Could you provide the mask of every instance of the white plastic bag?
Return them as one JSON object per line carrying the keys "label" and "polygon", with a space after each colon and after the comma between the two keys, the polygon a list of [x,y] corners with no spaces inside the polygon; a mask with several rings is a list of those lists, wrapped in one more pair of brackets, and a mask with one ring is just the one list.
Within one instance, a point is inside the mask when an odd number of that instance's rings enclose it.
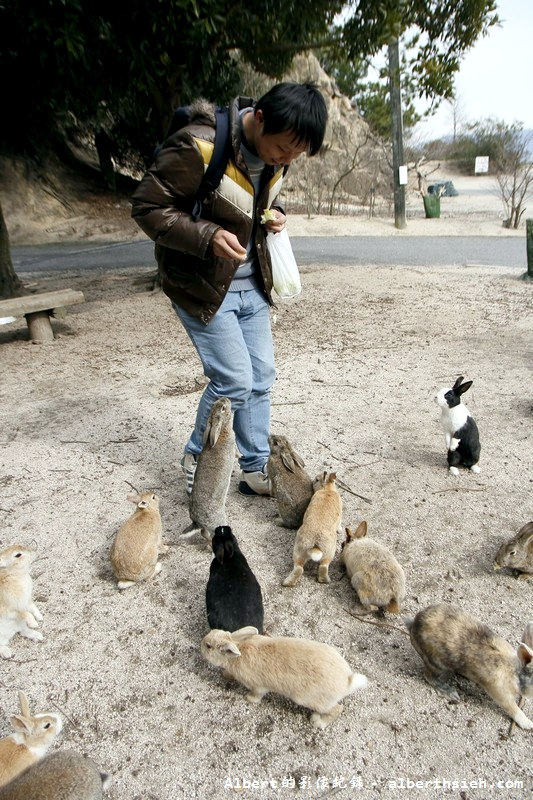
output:
{"label": "white plastic bag", "polygon": [[296,263],[287,231],[284,229],[278,233],[268,233],[266,239],[271,261],[272,268],[273,288],[278,296],[283,299],[294,297],[300,294],[302,288],[298,268]]}

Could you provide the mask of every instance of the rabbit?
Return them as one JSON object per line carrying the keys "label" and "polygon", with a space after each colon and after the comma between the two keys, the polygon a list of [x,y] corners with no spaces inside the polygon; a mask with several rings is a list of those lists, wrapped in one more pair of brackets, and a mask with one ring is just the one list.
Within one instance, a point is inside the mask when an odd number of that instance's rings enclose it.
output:
{"label": "rabbit", "polygon": [[328,644],[298,638],[261,636],[255,627],[248,626],[232,633],[216,629],[205,636],[201,644],[201,653],[210,664],[224,669],[225,676],[233,678],[250,690],[246,697],[249,702],[258,703],[267,692],[274,692],[314,712],[310,718],[314,726],[323,729],[341,714],[342,708],[340,701],[346,696],[367,685],[367,679],[364,675],[354,672],[339,652]]}
{"label": "rabbit", "polygon": [[137,494],[130,494],[126,499],[137,505],[136,509],[125,523],[118,530],[110,550],[110,558],[115,576],[117,580],[117,587],[122,590],[132,586],[136,583],[149,579],[160,572],[162,567],[158,559],[159,554],[167,552],[168,547],[162,543],[162,524],[159,509],[159,497],[151,491],[144,491]]}
{"label": "rabbit", "polygon": [[267,472],[272,488],[272,494],[276,499],[282,525],[289,528],[298,528],[302,523],[304,514],[313,494],[313,481],[304,468],[304,462],[294,450],[285,436],[281,435],[269,435],[270,453],[267,464]]}
{"label": "rabbit", "polygon": [[210,566],[210,572],[206,590],[206,605],[209,628],[221,628],[230,632],[252,624],[262,635],[264,616],[262,595],[260,586],[239,546],[237,540],[229,526],[217,526],[212,541],[213,559]]}
{"label": "rabbit", "polygon": [[100,800],[102,793],[109,787],[111,780],[107,773],[101,773],[90,759],[73,751],[59,751],[47,756],[21,774],[0,790],[0,800]]}
{"label": "rabbit", "polygon": [[413,646],[424,662],[426,680],[440,693],[453,702],[459,702],[459,695],[449,680],[450,674],[455,673],[462,675],[483,688],[496,703],[523,729],[533,730],[533,722],[528,719],[517,703],[520,698],[533,697],[533,621],[527,624],[522,640],[516,652],[510,644],[468,613],[448,604],[434,604],[422,610],[411,620],[405,620]]}
{"label": "rabbit", "polygon": [[4,786],[28,767],[43,758],[49,748],[62,730],[62,721],[60,715],[53,713],[38,713],[31,716],[27,697],[24,692],[19,691],[20,714],[11,716],[10,722],[16,732],[0,740],[0,786]]}
{"label": "rabbit", "polygon": [[182,532],[182,538],[188,538],[199,529],[204,538],[210,543],[216,527],[226,525],[225,505],[235,457],[235,437],[232,426],[233,418],[230,398],[222,397],[213,404],[204,433],[202,450],[198,457],[194,482],[189,501],[189,512],[192,523]]}
{"label": "rabbit", "polygon": [[367,523],[363,520],[354,533],[350,528],[346,528],[346,539],[342,546],[340,560],[345,566],[352,585],[358,595],[360,603],[371,611],[375,606],[381,611],[385,610],[395,614],[400,613],[400,605],[405,598],[405,577],[403,569],[396,559],[388,549],[378,542],[366,537],[367,531]]}
{"label": "rabbit", "polygon": [[336,474],[325,472],[314,479],[314,493],[304,515],[302,524],[296,533],[293,554],[294,567],[292,571],[283,582],[283,586],[294,587],[300,579],[307,559],[319,562],[317,581],[321,583],[330,583],[328,568],[335,554],[337,539],[337,533],[340,529],[342,514],[342,499],[335,486]]}
{"label": "rabbit", "polygon": [[461,395],[471,387],[473,381],[463,382],[463,376],[459,376],[451,388],[441,388],[436,397],[436,401],[441,408],[441,423],[445,431],[445,440],[448,451],[447,458],[450,474],[459,475],[458,465],[463,465],[475,473],[481,472],[478,464],[480,453],[479,430],[466,405],[461,402]]}
{"label": "rabbit", "polygon": [[533,573],[533,520],[523,526],[515,537],[500,547],[496,555],[494,563],[494,569],[500,569],[503,567],[507,567],[520,571],[518,577],[523,580],[530,580]]}
{"label": "rabbit", "polygon": [[14,544],[0,552],[0,656],[4,658],[12,658],[12,651],[8,646],[12,637],[18,633],[29,639],[36,641],[43,641],[42,632],[35,630],[42,619],[42,615],[32,599],[32,579],[30,573],[31,565],[35,557],[35,551],[18,544]]}

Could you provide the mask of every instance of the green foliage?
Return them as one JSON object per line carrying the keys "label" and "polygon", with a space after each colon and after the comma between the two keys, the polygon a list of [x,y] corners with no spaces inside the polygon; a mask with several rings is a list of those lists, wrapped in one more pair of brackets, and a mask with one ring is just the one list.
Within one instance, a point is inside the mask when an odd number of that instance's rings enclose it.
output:
{"label": "green foliage", "polygon": [[357,60],[363,56],[373,56],[394,38],[400,38],[407,34],[411,37],[411,51],[406,68],[409,73],[413,91],[431,100],[435,98],[450,98],[453,94],[454,77],[459,67],[461,59],[479,37],[485,35],[491,26],[499,23],[496,0],[374,0],[370,3],[366,0],[353,0],[349,4],[352,14],[342,30],[342,51],[345,59]]}
{"label": "green foliage", "polygon": [[311,0],[294,11],[294,5],[283,0],[247,0],[246,4],[219,0],[153,0],[149,3],[132,0],[128,3],[81,0],[5,0],[0,7],[0,70],[11,78],[4,83],[11,112],[8,125],[2,127],[0,146],[14,152],[37,151],[51,142],[60,127],[61,133],[79,123],[83,131],[94,132],[103,126],[123,150],[129,146],[147,154],[165,130],[174,107],[202,95],[219,102],[225,101],[237,90],[238,72],[232,53],[237,50],[256,67],[273,78],[279,78],[296,52],[328,34],[328,27],[343,3],[329,0]]}

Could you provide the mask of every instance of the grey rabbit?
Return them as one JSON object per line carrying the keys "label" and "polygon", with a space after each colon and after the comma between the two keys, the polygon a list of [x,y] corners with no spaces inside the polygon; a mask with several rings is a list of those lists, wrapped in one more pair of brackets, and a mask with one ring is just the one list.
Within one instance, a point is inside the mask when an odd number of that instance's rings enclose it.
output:
{"label": "grey rabbit", "polygon": [[523,580],[530,580],[533,575],[533,521],[530,521],[521,528],[517,535],[500,547],[496,555],[494,563],[494,569],[499,569],[506,567],[519,571],[518,577]]}
{"label": "grey rabbit", "polygon": [[294,450],[286,437],[282,435],[269,435],[270,454],[267,464],[267,472],[272,488],[272,494],[276,499],[281,523],[288,528],[298,528],[302,523],[304,514],[313,494],[313,480],[306,471],[304,461]]}
{"label": "grey rabbit", "polygon": [[208,622],[211,629],[221,629],[231,632],[249,626],[256,628],[261,635],[263,631],[264,613],[261,588],[245,557],[241,551],[237,540],[229,526],[218,526],[211,542],[214,556],[210,566],[210,572],[206,590],[206,605]]}
{"label": "grey rabbit", "polygon": [[110,775],[99,771],[93,761],[73,751],[57,751],[33,765],[0,789],[0,800],[100,800],[111,782]]}
{"label": "grey rabbit", "polygon": [[524,730],[533,730],[533,723],[520,708],[517,701],[521,698],[533,698],[533,622],[527,623],[521,642],[516,650],[506,641],[471,615],[453,606],[445,604],[434,604],[418,612],[413,620],[405,620],[413,646],[423,660],[425,667],[424,674],[426,679],[437,691],[453,702],[459,702],[459,696],[449,679],[454,672],[481,686],[498,705]]}
{"label": "grey rabbit", "polygon": [[235,438],[232,425],[233,419],[230,398],[222,397],[213,404],[204,433],[202,450],[198,457],[193,486],[189,501],[189,511],[191,523],[181,534],[186,538],[192,536],[195,531],[200,530],[203,537],[210,542],[216,527],[226,524],[225,504],[235,457]]}

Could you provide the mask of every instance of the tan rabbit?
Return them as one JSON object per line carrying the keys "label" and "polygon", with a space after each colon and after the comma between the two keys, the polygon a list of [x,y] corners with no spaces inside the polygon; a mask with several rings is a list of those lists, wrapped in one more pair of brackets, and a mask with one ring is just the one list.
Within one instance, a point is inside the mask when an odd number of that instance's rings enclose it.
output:
{"label": "tan rabbit", "polygon": [[38,713],[31,716],[27,698],[23,691],[19,691],[20,714],[11,716],[10,722],[16,732],[0,740],[0,786],[3,786],[43,757],[62,729],[62,721],[60,715],[53,713]]}
{"label": "tan rabbit", "polygon": [[427,681],[441,694],[453,702],[459,702],[459,696],[449,679],[453,673],[460,674],[483,688],[496,703],[523,729],[533,730],[533,723],[520,708],[517,701],[521,698],[533,698],[533,623],[528,623],[517,651],[506,641],[468,613],[447,604],[436,604],[423,609],[411,620],[405,620],[413,646],[422,658],[425,666],[424,674]]}
{"label": "tan rabbit", "polygon": [[136,504],[137,508],[125,523],[118,530],[110,550],[110,558],[119,589],[123,589],[133,586],[135,583],[149,579],[160,572],[162,566],[158,560],[159,554],[167,552],[168,547],[162,543],[162,524],[159,509],[159,497],[151,491],[144,491],[137,494],[131,494],[126,498],[131,502]]}
{"label": "tan rabbit", "polygon": [[323,729],[342,713],[341,699],[367,685],[367,679],[364,675],[354,672],[339,652],[328,644],[309,640],[285,637],[272,637],[259,635],[255,627],[246,627],[232,633],[215,629],[205,636],[201,644],[201,653],[208,662],[217,667],[223,667],[225,676],[230,676],[250,690],[245,699],[258,704],[266,693],[273,692],[313,711],[311,721],[317,727]]}
{"label": "tan rabbit", "polygon": [[500,547],[496,555],[494,563],[494,569],[499,569],[506,567],[517,570],[519,573],[518,577],[523,580],[530,580],[533,575],[533,520],[523,526],[515,537]]}
{"label": "tan rabbit", "polygon": [[0,790],[0,800],[101,800],[103,791],[109,787],[111,780],[107,773],[101,773],[90,759],[72,751],[59,751],[45,757],[25,771]]}
{"label": "tan rabbit", "polygon": [[230,398],[222,397],[213,404],[204,433],[203,449],[198,456],[194,482],[189,502],[189,511],[191,523],[182,533],[183,539],[193,535],[199,529],[204,538],[210,543],[216,528],[226,524],[225,504],[235,458],[235,438],[233,430],[233,417]]}
{"label": "tan rabbit", "polygon": [[285,526],[289,528],[298,528],[302,523],[304,514],[313,494],[313,481],[304,468],[305,464],[301,458],[294,450],[285,436],[281,435],[269,435],[270,454],[267,464],[267,472],[272,488],[272,494],[276,499],[281,522]]}
{"label": "tan rabbit", "polygon": [[374,540],[366,537],[367,529],[367,523],[363,520],[354,533],[350,528],[346,528],[346,539],[342,546],[340,560],[345,566],[352,585],[358,595],[360,603],[369,610],[384,610],[396,614],[400,613],[400,605],[405,598],[405,577],[403,569],[396,559],[385,546]]}
{"label": "tan rabbit", "polygon": [[321,583],[330,583],[328,568],[335,554],[337,542],[337,533],[340,528],[342,516],[342,499],[335,486],[336,474],[324,472],[314,480],[314,493],[304,516],[302,524],[296,533],[293,554],[294,568],[287,578],[283,582],[284,586],[294,587],[300,579],[306,562],[310,559],[319,563],[317,580]]}
{"label": "tan rabbit", "polygon": [[0,552],[0,657],[9,658],[13,655],[8,645],[11,639],[17,632],[26,638],[36,641],[42,641],[43,637],[41,632],[35,630],[43,617],[32,599],[32,591],[33,587],[30,572],[31,565],[35,557],[36,552],[17,543]]}

